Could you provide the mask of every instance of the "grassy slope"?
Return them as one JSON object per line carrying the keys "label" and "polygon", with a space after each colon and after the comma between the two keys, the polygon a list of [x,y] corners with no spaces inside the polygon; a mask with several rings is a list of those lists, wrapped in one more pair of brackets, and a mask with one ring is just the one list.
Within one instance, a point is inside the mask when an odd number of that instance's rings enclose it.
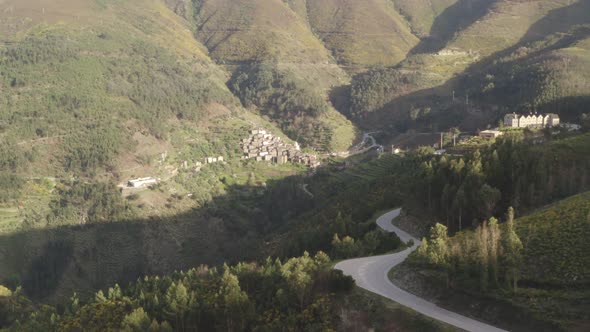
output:
{"label": "grassy slope", "polygon": [[212,57],[219,61],[230,62],[238,62],[267,59],[275,59],[279,61],[302,63],[320,63],[329,61],[329,55],[321,43],[309,30],[305,21],[291,10],[281,0],[241,0],[237,1],[223,0],[205,0],[199,13],[198,28],[198,37],[211,51]]}
{"label": "grassy slope", "polygon": [[590,236],[590,193],[584,193],[564,200],[516,220],[518,235],[523,239],[524,249],[524,266],[523,279],[538,282],[546,282],[564,284],[588,283],[590,279],[590,259],[587,253],[590,251],[590,244],[588,240]]}
{"label": "grassy slope", "polygon": [[[428,36],[432,34],[440,33],[440,31],[432,31],[432,29],[438,16],[442,14],[447,9],[458,2],[458,0],[428,0],[424,1],[406,0],[393,0],[396,10],[406,18],[414,32],[419,36]],[[448,24],[453,24],[450,22],[445,22]]]}
{"label": "grassy slope", "polygon": [[349,66],[388,66],[396,64],[405,58],[407,54],[419,41],[410,31],[404,19],[393,9],[388,1],[381,0],[359,1],[325,0],[318,0],[314,1],[307,1],[309,21],[313,28],[341,64]]}

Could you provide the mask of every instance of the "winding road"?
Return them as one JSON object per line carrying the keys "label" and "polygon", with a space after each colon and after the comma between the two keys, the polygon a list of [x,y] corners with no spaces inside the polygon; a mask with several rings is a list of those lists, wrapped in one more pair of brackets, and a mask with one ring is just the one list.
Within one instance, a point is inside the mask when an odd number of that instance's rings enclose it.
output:
{"label": "winding road", "polygon": [[358,144],[347,150],[349,151],[336,153],[333,155],[337,155],[344,158],[364,153],[376,147],[382,151],[383,151],[384,147],[382,145],[378,144],[376,140],[372,135],[379,132],[372,132],[368,133],[364,133],[362,141]]}
{"label": "winding road", "polygon": [[444,322],[464,330],[476,332],[495,332],[506,331],[447,310],[401,289],[392,283],[388,277],[388,272],[394,267],[401,263],[420,245],[420,241],[398,228],[392,225],[391,221],[400,214],[401,209],[396,209],[385,214],[377,219],[377,225],[387,232],[395,232],[401,240],[407,243],[410,239],[414,241],[414,245],[401,252],[392,254],[347,260],[336,264],[335,269],[342,270],[345,275],[353,276],[357,286],[392,300],[412,309],[424,315]]}

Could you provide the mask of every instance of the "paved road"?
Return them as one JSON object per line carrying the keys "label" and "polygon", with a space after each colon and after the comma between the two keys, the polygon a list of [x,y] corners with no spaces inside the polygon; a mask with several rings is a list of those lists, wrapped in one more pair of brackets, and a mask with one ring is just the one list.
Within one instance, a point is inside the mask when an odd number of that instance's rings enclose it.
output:
{"label": "paved road", "polygon": [[395,266],[403,262],[408,256],[413,251],[419,246],[420,242],[407,233],[392,225],[391,221],[400,214],[401,209],[396,209],[385,214],[377,219],[377,224],[383,229],[388,232],[394,232],[399,236],[402,241],[407,242],[411,239],[415,242],[414,246],[398,253],[386,255],[354,259],[341,262],[336,265],[335,269],[342,270],[345,275],[350,275],[355,279],[357,286],[390,299],[425,315],[465,330],[476,332],[496,332],[505,331],[492,326],[441,308],[436,305],[403,290],[391,283],[388,277],[388,272]]}
{"label": "paved road", "polygon": [[370,133],[364,133],[362,141],[358,144],[345,152],[335,153],[341,157],[348,157],[364,153],[376,147],[382,151],[383,151],[383,145],[377,144],[376,139],[371,135],[378,132],[372,132]]}

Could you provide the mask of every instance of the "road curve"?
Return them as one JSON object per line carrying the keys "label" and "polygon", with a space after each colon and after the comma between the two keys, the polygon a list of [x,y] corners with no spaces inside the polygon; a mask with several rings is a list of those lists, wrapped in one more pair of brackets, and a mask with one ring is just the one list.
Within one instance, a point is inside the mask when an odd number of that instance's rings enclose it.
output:
{"label": "road curve", "polygon": [[388,272],[395,266],[403,262],[408,256],[413,251],[420,245],[420,241],[398,228],[392,225],[391,221],[400,214],[401,209],[397,209],[384,214],[376,220],[379,227],[388,232],[395,232],[401,240],[407,243],[410,239],[414,241],[414,245],[410,248],[398,253],[393,254],[369,257],[348,260],[338,263],[335,268],[354,278],[357,286],[390,299],[427,316],[449,324],[464,330],[476,332],[495,332],[506,331],[495,327],[441,308],[434,304],[405,291],[394,285],[388,278]]}

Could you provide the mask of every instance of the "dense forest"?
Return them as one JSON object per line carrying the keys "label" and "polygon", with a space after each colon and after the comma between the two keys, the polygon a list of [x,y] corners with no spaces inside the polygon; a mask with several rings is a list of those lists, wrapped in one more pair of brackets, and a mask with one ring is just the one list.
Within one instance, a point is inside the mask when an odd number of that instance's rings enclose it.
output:
{"label": "dense forest", "polygon": [[231,267],[226,265],[221,269],[202,267],[161,277],[144,277],[123,288],[117,285],[105,291],[99,290],[92,299],[81,300],[75,293],[63,307],[42,306],[38,307],[25,297],[20,289],[11,291],[4,287],[0,288],[0,325],[15,331],[77,331],[81,329],[96,331],[112,330],[133,331],[191,331],[198,330],[251,331],[274,331],[278,329],[288,331],[319,331],[334,330],[339,323],[337,315],[338,297],[352,289],[354,282],[350,277],[344,277],[341,272],[326,269],[331,259],[321,251],[314,256],[307,254],[284,261],[268,259],[261,263],[240,263]]}
{"label": "dense forest", "polygon": [[412,170],[406,182],[408,195],[405,206],[408,211],[422,215],[429,213],[437,220],[446,225],[453,232],[469,226],[476,226],[480,222],[500,213],[512,205],[519,215],[553,201],[590,189],[588,170],[590,166],[588,145],[589,135],[585,135],[555,141],[540,145],[535,145],[514,136],[500,139],[490,147],[459,158],[445,156],[432,158],[427,154],[418,154],[413,158],[408,158],[410,165],[405,169]]}

